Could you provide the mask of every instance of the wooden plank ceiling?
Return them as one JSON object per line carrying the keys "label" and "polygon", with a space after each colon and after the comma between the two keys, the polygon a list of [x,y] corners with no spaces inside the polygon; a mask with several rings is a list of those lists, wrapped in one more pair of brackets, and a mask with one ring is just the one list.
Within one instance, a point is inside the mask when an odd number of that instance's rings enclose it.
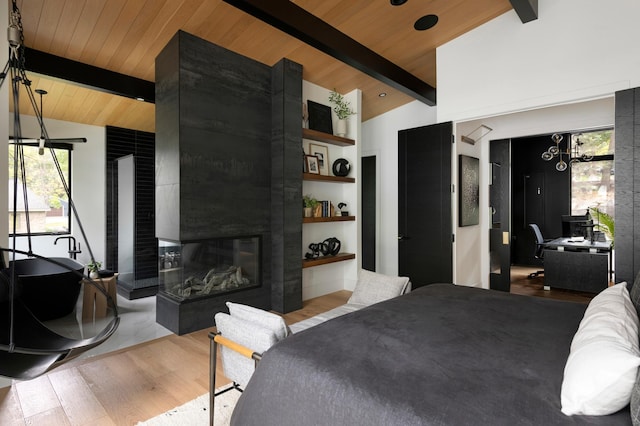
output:
{"label": "wooden plank ceiling", "polygon": [[[303,79],[345,93],[359,87],[363,94],[362,121],[366,120],[414,100],[408,96],[219,0],[18,0],[24,31],[24,45],[34,49],[145,80],[154,81],[155,58],[177,30],[183,30],[268,65],[272,65],[284,57],[303,65]],[[292,0],[296,4],[432,86],[436,86],[435,48],[513,8],[508,0],[410,0],[402,6],[392,6],[388,0]],[[47,90],[43,105],[44,117],[102,126],[109,125],[153,132],[155,127],[154,105],[93,90],[67,82],[31,74],[33,87]],[[417,18],[434,13],[439,19],[435,28],[418,32],[412,27]],[[21,105],[21,111],[28,113],[29,105]],[[378,97],[381,92],[387,93],[387,97]]]}

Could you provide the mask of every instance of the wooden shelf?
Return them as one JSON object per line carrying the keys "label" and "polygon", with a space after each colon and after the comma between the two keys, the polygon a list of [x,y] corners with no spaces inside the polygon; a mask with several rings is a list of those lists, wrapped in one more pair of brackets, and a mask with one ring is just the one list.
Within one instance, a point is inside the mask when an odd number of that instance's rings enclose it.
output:
{"label": "wooden shelf", "polygon": [[355,221],[355,216],[332,216],[330,217],[304,217],[303,219],[303,223],[313,223],[332,222],[351,221]]}
{"label": "wooden shelf", "polygon": [[323,256],[318,258],[312,259],[302,259],[302,267],[305,268],[311,267],[333,263],[338,262],[355,259],[355,254],[351,253],[340,253],[335,256]]}
{"label": "wooden shelf", "polygon": [[303,138],[327,143],[339,146],[355,146],[355,140],[329,134],[315,130],[303,128]]}
{"label": "wooden shelf", "polygon": [[303,180],[312,181],[320,181],[340,183],[355,183],[355,178],[347,177],[331,176],[316,174],[307,173],[303,173]]}

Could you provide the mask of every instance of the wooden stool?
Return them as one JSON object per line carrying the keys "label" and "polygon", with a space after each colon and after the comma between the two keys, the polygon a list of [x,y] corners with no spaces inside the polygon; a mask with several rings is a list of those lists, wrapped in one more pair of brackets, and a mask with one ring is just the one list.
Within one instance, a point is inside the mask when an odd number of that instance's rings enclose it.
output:
{"label": "wooden stool", "polygon": [[[106,296],[99,291],[89,280],[83,279],[82,282],[84,285],[82,316],[82,320],[92,320],[95,318],[101,318],[106,316],[108,305]],[[101,286],[109,295],[113,300],[114,305],[117,306],[117,272],[114,276],[106,278],[97,278],[93,279],[96,285]]]}

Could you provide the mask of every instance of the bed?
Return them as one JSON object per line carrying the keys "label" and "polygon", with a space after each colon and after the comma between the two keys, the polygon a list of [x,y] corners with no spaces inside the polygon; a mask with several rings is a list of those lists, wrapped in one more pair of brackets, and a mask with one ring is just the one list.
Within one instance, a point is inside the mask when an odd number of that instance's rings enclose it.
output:
{"label": "bed", "polygon": [[[588,305],[445,284],[434,284],[415,290],[409,294],[376,304],[326,322],[286,338],[267,351],[238,402],[231,420],[231,425],[472,425],[628,425],[632,423],[628,405],[613,414],[602,416],[562,414],[560,397],[564,371],[573,338]],[[637,313],[635,346],[637,352]]]}

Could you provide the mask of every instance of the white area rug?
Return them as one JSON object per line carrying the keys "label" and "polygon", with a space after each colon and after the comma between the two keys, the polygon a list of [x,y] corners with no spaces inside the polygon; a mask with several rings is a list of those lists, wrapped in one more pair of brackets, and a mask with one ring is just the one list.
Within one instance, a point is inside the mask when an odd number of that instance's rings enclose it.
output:
{"label": "white area rug", "polygon": [[[183,405],[170,410],[144,422],[139,422],[136,426],[196,426],[209,424],[209,394],[207,393]],[[241,394],[238,390],[231,390],[215,398],[215,405],[214,426],[228,426],[230,421],[231,415],[238,399]]]}

